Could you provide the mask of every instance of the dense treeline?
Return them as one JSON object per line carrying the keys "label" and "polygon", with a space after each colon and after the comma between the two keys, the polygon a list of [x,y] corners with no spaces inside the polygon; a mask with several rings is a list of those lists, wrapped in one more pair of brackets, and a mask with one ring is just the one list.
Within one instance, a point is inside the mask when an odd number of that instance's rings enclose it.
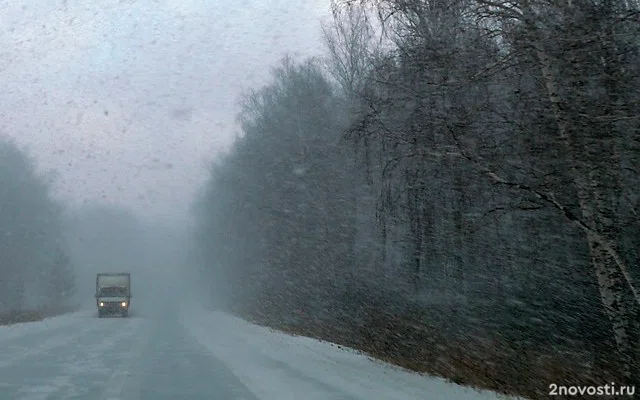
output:
{"label": "dense treeline", "polygon": [[640,375],[639,295],[640,235],[640,3],[623,1],[487,1],[366,0],[334,3],[334,22],[326,27],[327,60],[295,63],[287,59],[273,71],[273,83],[247,96],[241,116],[242,133],[227,156],[218,162],[196,207],[201,266],[229,307],[265,322],[352,345],[410,367],[469,383],[535,397],[547,395],[549,383],[579,384],[632,381]]}
{"label": "dense treeline", "polygon": [[51,198],[51,187],[48,181],[36,173],[34,164],[27,154],[13,143],[0,138],[0,313],[34,310],[60,311],[67,308],[75,287],[73,267],[70,262],[67,245],[62,237],[63,216],[61,206]]}

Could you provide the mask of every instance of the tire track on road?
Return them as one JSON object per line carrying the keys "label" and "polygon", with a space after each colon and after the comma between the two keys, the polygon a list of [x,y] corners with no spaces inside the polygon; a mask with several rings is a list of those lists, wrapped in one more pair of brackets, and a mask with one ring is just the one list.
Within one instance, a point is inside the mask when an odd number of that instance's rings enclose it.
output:
{"label": "tire track on road", "polygon": [[[99,327],[92,325],[73,333],[73,334],[67,336],[57,335],[46,340],[38,346],[30,348],[22,346],[18,349],[14,349],[14,351],[20,351],[18,354],[11,357],[0,360],[0,369],[8,367],[25,360],[39,355],[50,350],[67,344],[79,337],[93,331],[97,331]],[[41,333],[46,335],[46,331]]]}
{"label": "tire track on road", "polygon": [[132,337],[138,332],[141,321],[127,321],[125,329],[119,324],[111,324],[108,331],[101,330],[98,335],[90,335],[83,337],[84,341],[73,348],[63,362],[61,371],[57,376],[49,378],[39,385],[31,385],[20,393],[20,398],[27,400],[40,400],[57,398],[62,399],[70,399],[76,397],[85,398],[90,391],[101,390],[101,385],[104,381],[99,378],[107,376],[112,369],[118,369],[119,365],[107,365],[112,358],[117,358],[119,353],[127,351],[117,347],[123,343],[132,343],[128,339]]}
{"label": "tire track on road", "polygon": [[[140,376],[137,376],[138,379],[132,382],[132,371],[136,371],[138,375],[141,374],[141,369],[136,367],[141,365],[141,358],[150,344],[149,335],[144,335],[139,333],[140,327],[144,326],[147,330],[151,330],[148,325],[143,325],[141,322],[139,327],[132,333],[137,334],[137,338],[133,341],[125,357],[118,363],[114,367],[115,371],[109,376],[102,394],[101,399],[110,400],[119,400],[123,399],[123,393],[128,393],[135,397],[139,392]],[[137,387],[138,392],[134,391]]]}

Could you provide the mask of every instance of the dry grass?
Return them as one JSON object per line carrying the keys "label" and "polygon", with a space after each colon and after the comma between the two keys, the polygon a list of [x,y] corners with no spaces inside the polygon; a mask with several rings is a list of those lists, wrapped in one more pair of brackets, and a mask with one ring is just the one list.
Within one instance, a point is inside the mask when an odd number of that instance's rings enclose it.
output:
{"label": "dry grass", "polygon": [[597,386],[612,382],[622,383],[616,372],[615,360],[607,366],[593,362],[587,352],[566,351],[548,346],[524,345],[495,336],[490,338],[477,335],[457,336],[443,334],[440,328],[416,324],[413,319],[387,315],[383,312],[372,312],[362,325],[351,326],[343,321],[339,323],[320,323],[312,318],[302,319],[296,324],[282,324],[271,314],[244,311],[242,315],[256,323],[293,334],[311,337],[356,349],[373,358],[385,361],[410,370],[444,378],[458,384],[531,399],[549,399],[549,385],[553,383],[560,385],[590,385]]}

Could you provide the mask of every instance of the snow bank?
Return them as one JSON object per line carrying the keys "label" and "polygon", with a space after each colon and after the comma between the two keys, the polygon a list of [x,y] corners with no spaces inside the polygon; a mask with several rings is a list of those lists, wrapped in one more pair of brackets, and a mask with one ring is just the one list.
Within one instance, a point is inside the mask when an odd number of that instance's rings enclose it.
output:
{"label": "snow bank", "polygon": [[407,371],[382,362],[374,361],[350,349],[341,348],[332,344],[305,337],[295,337],[247,322],[241,319],[224,313],[203,311],[186,316],[183,322],[192,335],[213,354],[224,362],[245,385],[260,399],[269,400],[305,399],[310,400],[346,399],[387,400],[424,399],[435,400],[493,400],[507,398],[488,391],[478,391],[451,383],[439,378],[429,377]]}
{"label": "snow bank", "polygon": [[0,325],[0,342],[14,338],[33,334],[65,327],[78,321],[79,318],[92,318],[95,313],[89,310],[83,310],[75,312],[53,317],[46,318],[40,321],[28,322],[5,325]]}

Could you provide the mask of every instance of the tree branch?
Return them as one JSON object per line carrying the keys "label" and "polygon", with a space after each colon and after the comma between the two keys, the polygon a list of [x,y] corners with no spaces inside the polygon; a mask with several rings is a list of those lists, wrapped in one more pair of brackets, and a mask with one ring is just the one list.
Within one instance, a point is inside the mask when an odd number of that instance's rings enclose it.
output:
{"label": "tree branch", "polygon": [[602,246],[613,260],[623,275],[637,303],[640,305],[640,293],[636,287],[635,282],[626,265],[618,253],[614,245],[597,230],[587,224],[556,199],[553,193],[546,193],[538,190],[528,185],[509,181],[498,175],[486,166],[478,156],[473,156],[467,151],[464,148],[458,139],[453,128],[449,127],[450,132],[463,157],[470,161],[480,172],[489,178],[496,184],[500,184],[530,193],[539,199],[557,209],[571,222],[575,224],[596,242]]}

